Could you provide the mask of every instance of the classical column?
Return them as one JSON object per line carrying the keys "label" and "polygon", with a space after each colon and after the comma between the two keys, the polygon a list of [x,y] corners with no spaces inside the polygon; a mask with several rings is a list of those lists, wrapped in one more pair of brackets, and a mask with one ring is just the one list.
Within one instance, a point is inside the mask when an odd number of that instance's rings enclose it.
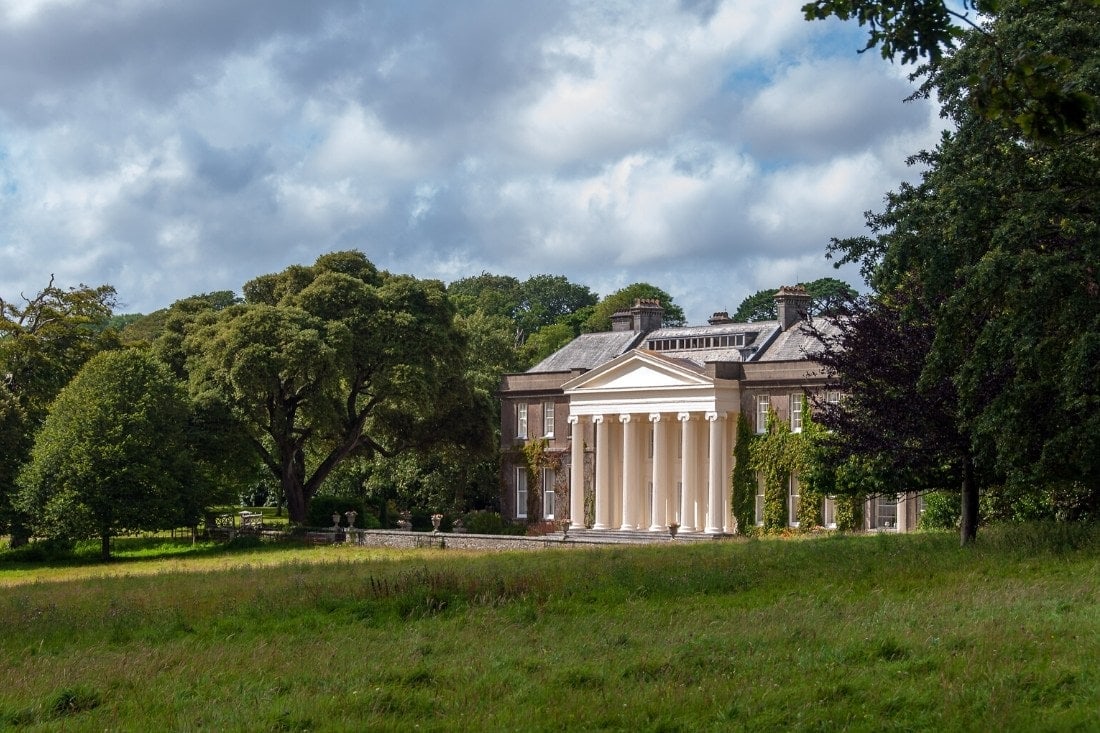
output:
{"label": "classical column", "polygon": [[666,531],[668,522],[666,512],[668,492],[668,478],[667,429],[668,424],[667,420],[662,420],[661,413],[651,413],[648,418],[653,424],[652,491],[651,498],[651,531]]}
{"label": "classical column", "polygon": [[636,448],[638,423],[628,414],[623,414],[618,417],[624,427],[623,438],[623,460],[622,515],[621,530],[635,530],[634,515],[634,496],[639,477],[637,449]]}
{"label": "classical column", "polygon": [[574,529],[581,529],[585,528],[584,519],[584,451],[583,428],[580,416],[570,415],[568,421],[571,427],[570,497],[570,527]]}
{"label": "classical column", "polygon": [[694,525],[695,511],[695,488],[697,471],[696,458],[696,438],[692,425],[690,413],[678,413],[678,420],[682,423],[681,438],[681,481],[682,487],[680,517],[680,532],[692,532],[697,529]]}
{"label": "classical column", "polygon": [[723,516],[724,512],[723,491],[725,482],[724,477],[724,439],[725,413],[709,412],[705,416],[709,424],[709,491],[706,533],[719,534],[723,532]]}
{"label": "classical column", "polygon": [[906,493],[898,494],[895,526],[898,532],[901,533],[910,531],[909,524],[909,495]]}
{"label": "classical column", "polygon": [[593,528],[605,530],[609,528],[610,455],[610,448],[607,437],[608,433],[608,426],[602,415],[597,415],[592,418],[596,429],[595,497],[595,522]]}

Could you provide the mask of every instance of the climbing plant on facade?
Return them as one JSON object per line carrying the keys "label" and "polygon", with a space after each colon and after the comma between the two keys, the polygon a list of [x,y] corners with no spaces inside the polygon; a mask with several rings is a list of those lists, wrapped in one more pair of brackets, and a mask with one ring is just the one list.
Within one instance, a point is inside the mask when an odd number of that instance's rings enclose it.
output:
{"label": "climbing plant on facade", "polygon": [[547,450],[549,442],[545,437],[525,443],[521,448],[527,477],[527,515],[529,519],[542,518],[542,501],[544,489],[542,482],[543,469],[551,468],[556,478],[553,488],[560,496],[560,500],[567,501],[563,483],[560,479],[560,468],[562,464],[562,456],[561,452]]}
{"label": "climbing plant on facade", "polygon": [[737,416],[736,437],[733,456],[732,487],[732,496],[731,503],[739,534],[751,534],[755,529],[755,501],[757,482],[756,472],[751,464],[750,446],[754,438],[749,421],[742,412]]}

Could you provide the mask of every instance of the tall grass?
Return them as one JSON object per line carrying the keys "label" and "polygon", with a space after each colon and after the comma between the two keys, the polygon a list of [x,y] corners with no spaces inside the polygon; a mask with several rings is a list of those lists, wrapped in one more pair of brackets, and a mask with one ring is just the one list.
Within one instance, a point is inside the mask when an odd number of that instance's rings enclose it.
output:
{"label": "tall grass", "polygon": [[193,558],[182,572],[179,558],[130,564],[144,573],[50,581],[53,570],[7,582],[0,603],[0,725],[43,730],[166,729],[303,730],[484,730],[611,729],[615,730],[846,729],[863,730],[1100,729],[1100,532],[1034,527],[988,530],[973,550],[959,550],[954,535],[835,537],[807,540],[489,554],[424,551],[394,553],[348,548],[281,549]]}

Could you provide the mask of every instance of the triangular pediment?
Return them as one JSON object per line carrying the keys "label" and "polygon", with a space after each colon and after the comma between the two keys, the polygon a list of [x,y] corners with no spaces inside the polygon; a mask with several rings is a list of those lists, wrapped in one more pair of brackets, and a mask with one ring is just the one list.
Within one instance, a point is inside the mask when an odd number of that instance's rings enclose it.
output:
{"label": "triangular pediment", "polygon": [[612,391],[689,388],[713,385],[714,381],[695,368],[679,364],[672,360],[654,356],[644,351],[634,350],[612,360],[564,384],[563,389],[567,393],[602,391]]}

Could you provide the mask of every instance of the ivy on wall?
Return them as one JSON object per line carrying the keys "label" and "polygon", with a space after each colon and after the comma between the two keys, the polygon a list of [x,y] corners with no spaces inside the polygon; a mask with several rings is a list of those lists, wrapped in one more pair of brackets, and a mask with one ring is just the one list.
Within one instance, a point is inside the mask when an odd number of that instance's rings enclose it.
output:
{"label": "ivy on wall", "polygon": [[733,457],[733,469],[731,478],[732,488],[731,504],[739,533],[750,534],[755,528],[755,501],[757,478],[755,471],[751,466],[750,446],[754,437],[748,420],[743,413],[739,413],[737,418],[735,443]]}
{"label": "ivy on wall", "polygon": [[555,477],[554,490],[558,506],[568,506],[568,492],[563,490],[564,486],[560,470],[563,455],[559,452],[552,452],[547,450],[549,442],[545,437],[524,443],[521,450],[528,481],[527,502],[527,514],[528,522],[542,520],[542,469],[549,468],[553,470]]}
{"label": "ivy on wall", "polygon": [[762,480],[764,488],[763,530],[767,531],[782,530],[789,524],[787,495],[789,477],[797,468],[799,462],[798,449],[798,435],[792,433],[784,421],[779,420],[774,410],[769,409],[766,431],[753,439],[749,448],[750,466]]}
{"label": "ivy on wall", "polygon": [[[822,447],[824,428],[814,421],[807,400],[802,396],[802,432],[793,434],[785,420],[780,420],[774,411],[769,412],[766,432],[754,435],[745,416],[739,414],[732,477],[732,505],[740,534],[752,534],[755,530],[755,503],[758,481],[764,484],[764,531],[783,531],[790,525],[789,508],[789,487],[792,474],[798,479],[800,498],[797,515],[794,519],[804,529],[823,526],[822,509],[825,497],[837,493],[837,484],[848,479],[830,465]],[[863,496],[854,492],[834,498],[838,530],[854,530],[862,526]]]}

